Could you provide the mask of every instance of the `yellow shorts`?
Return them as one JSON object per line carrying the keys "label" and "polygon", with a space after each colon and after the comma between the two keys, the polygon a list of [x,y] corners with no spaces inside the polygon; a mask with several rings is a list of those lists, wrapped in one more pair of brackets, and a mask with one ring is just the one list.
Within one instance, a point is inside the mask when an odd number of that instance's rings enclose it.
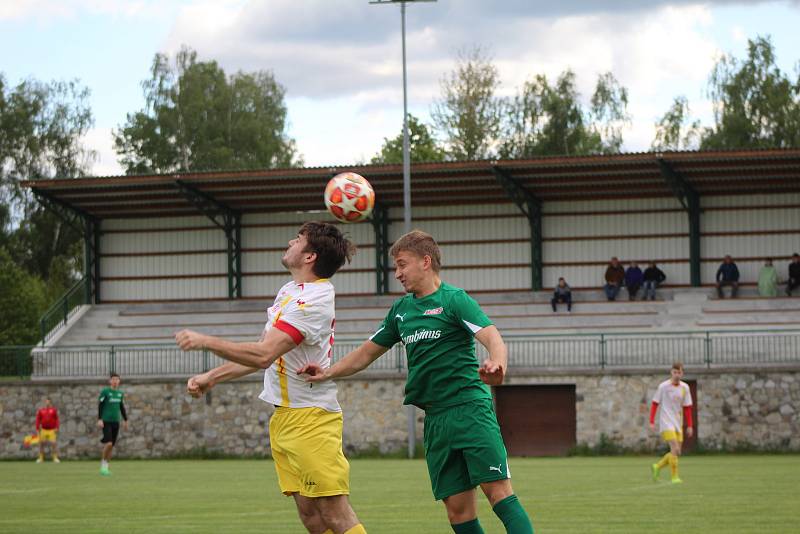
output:
{"label": "yellow shorts", "polygon": [[55,443],[57,440],[57,429],[51,429],[49,430],[45,429],[40,429],[39,434],[39,441],[42,442],[47,441]]}
{"label": "yellow shorts", "polygon": [[329,412],[320,408],[295,408],[277,407],[270,420],[269,429],[272,455],[276,468],[280,490],[287,495],[297,493],[306,497],[319,497],[349,494],[349,464],[343,454],[342,445],[343,416],[341,412]]}
{"label": "yellow shorts", "polygon": [[668,431],[661,432],[662,439],[666,442],[675,441],[675,440],[682,444],[683,440],[683,431],[668,430]]}

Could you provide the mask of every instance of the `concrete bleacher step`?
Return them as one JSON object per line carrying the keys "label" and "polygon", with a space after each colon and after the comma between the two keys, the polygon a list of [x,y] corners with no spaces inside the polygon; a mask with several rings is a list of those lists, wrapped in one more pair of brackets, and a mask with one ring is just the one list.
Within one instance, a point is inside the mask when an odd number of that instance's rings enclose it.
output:
{"label": "concrete bleacher step", "polygon": [[[800,328],[800,298],[759,298],[751,288],[738,299],[716,299],[712,288],[675,288],[658,292],[659,301],[629,301],[624,291],[616,302],[608,302],[600,290],[573,291],[574,302],[571,314],[562,303],[555,314],[550,307],[551,292],[498,292],[473,295],[505,336],[549,333],[560,334],[634,331],[643,333],[649,331],[754,328]],[[271,299],[243,299],[235,300],[116,304],[92,306],[62,334],[55,344],[62,346],[151,343],[170,344],[176,331],[186,327],[241,342],[257,339],[262,330]],[[337,338],[342,339],[363,339],[373,333],[398,295],[383,296],[341,296],[337,298]]]}

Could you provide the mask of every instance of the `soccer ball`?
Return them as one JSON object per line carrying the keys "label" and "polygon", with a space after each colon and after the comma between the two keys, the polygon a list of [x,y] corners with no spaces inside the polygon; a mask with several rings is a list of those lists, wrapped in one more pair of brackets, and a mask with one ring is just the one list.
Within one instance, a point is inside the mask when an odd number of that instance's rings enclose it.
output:
{"label": "soccer ball", "polygon": [[353,172],[344,172],[333,177],[327,184],[324,195],[325,206],[333,216],[340,221],[346,223],[358,222],[366,219],[372,212],[375,201],[375,196],[373,188],[365,178]]}

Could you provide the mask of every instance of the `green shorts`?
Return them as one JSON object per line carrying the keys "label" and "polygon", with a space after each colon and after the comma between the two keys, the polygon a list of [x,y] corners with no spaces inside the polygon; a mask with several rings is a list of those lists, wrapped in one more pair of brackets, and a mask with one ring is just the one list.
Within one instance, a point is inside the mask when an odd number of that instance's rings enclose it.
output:
{"label": "green shorts", "polygon": [[472,489],[482,483],[510,478],[507,455],[491,399],[478,399],[448,408],[434,414],[427,413],[424,422],[424,449],[434,497],[438,500]]}

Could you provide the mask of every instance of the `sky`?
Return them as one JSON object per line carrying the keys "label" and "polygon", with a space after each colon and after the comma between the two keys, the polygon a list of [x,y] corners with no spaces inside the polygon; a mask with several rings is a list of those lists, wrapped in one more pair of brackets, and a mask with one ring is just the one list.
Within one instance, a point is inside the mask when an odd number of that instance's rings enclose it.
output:
{"label": "sky", "polygon": [[[155,53],[173,54],[184,44],[196,50],[200,60],[215,60],[228,72],[270,70],[286,90],[290,137],[295,139],[306,166],[344,165],[368,162],[387,138],[395,137],[402,129],[402,71],[400,6],[371,4],[364,0],[0,0],[0,72],[11,86],[31,77],[41,81],[77,79],[91,91],[90,103],[95,121],[83,142],[98,155],[91,168],[93,176],[123,174],[113,149],[112,131],[124,124],[127,114],[143,109],[142,83],[147,77]],[[722,53],[744,58],[748,38],[771,35],[780,67],[795,80],[800,51],[800,0],[766,1],[737,1],[531,0],[440,0],[408,4],[406,25],[409,111],[429,124],[432,104],[441,96],[441,81],[454,67],[458,52],[482,47],[500,71],[500,96],[514,96],[525,81],[542,72],[552,80],[567,68],[575,71],[580,94],[588,101],[599,74],[610,71],[629,92],[630,126],[623,131],[625,152],[648,150],[654,136],[654,125],[678,94],[687,97],[693,117],[710,126],[713,111],[707,93],[709,72]]]}

